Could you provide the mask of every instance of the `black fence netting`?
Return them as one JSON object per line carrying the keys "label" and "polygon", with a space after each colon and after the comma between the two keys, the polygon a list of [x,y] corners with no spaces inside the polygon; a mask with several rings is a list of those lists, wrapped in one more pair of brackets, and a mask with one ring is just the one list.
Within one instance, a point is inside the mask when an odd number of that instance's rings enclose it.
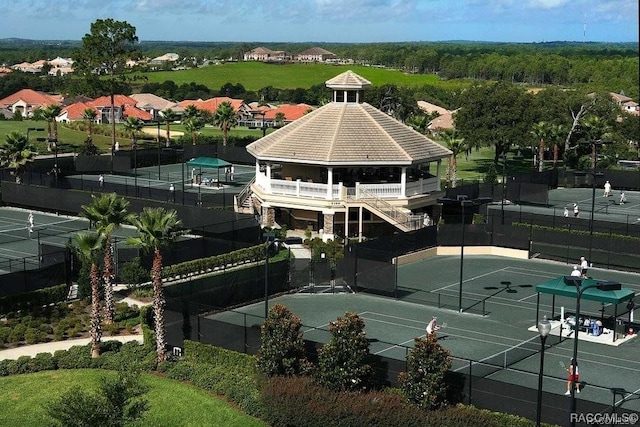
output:
{"label": "black fence netting", "polygon": [[66,266],[64,262],[63,263],[53,264],[31,269],[12,272],[4,274],[0,274],[0,297],[34,291],[66,283]]}

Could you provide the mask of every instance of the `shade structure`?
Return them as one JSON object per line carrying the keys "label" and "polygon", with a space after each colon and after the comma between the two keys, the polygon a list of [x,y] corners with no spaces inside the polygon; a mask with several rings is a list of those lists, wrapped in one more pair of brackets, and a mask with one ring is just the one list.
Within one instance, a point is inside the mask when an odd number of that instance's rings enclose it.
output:
{"label": "shade structure", "polygon": [[[625,289],[606,291],[600,290],[595,287],[584,290],[581,299],[590,300],[604,303],[617,304],[634,299],[634,292],[629,289]],[[576,298],[577,294],[577,287],[565,283],[565,276],[562,276],[537,285],[536,286],[537,293],[558,295],[567,297]],[[582,288],[603,281],[592,279],[582,279]]]}
{"label": "shade structure", "polygon": [[187,165],[191,167],[196,167],[212,169],[216,169],[228,167],[232,165],[232,164],[221,159],[212,157],[197,157],[187,162]]}

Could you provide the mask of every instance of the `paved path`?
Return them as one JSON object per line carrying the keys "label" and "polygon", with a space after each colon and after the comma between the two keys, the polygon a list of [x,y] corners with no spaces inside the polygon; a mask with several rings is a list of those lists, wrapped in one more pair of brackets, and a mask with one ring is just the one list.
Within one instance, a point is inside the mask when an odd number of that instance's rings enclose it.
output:
{"label": "paved path", "polygon": [[[90,338],[79,338],[81,339],[76,339],[43,343],[32,345],[28,345],[0,351],[0,360],[11,359],[15,360],[21,356],[35,356],[40,353],[53,353],[58,350],[66,350],[77,345],[86,345],[90,343]],[[118,336],[107,336],[102,338],[102,342],[109,341],[118,341],[123,342],[136,341],[143,344],[143,335],[120,335]]]}

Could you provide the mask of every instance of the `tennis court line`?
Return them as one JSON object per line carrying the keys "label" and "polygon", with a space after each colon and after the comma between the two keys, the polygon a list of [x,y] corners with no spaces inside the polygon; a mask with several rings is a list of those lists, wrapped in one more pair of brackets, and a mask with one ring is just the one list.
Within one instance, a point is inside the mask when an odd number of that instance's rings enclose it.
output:
{"label": "tennis court line", "polygon": [[[503,269],[496,270],[480,275],[469,278],[465,280],[463,280],[463,283],[476,280],[487,276],[492,275],[505,270],[505,268],[501,268]],[[430,292],[437,292],[441,290],[444,290],[451,287],[452,286],[459,286],[460,282],[458,280],[457,282],[429,291]]]}

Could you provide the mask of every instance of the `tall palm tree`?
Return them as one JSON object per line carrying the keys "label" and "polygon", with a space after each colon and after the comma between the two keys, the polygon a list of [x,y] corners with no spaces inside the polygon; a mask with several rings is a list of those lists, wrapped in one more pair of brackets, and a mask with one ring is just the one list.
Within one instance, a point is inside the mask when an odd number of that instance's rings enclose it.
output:
{"label": "tall palm tree", "polygon": [[89,140],[92,140],[93,124],[94,123],[97,116],[97,112],[95,109],[91,108],[86,108],[85,110],[84,108],[82,115],[82,119],[87,121],[87,136]]}
{"label": "tall palm tree", "polygon": [[447,179],[450,180],[452,188],[455,188],[457,184],[457,156],[465,151],[467,148],[464,138],[459,137],[455,130],[448,130],[443,133],[443,140],[448,149],[452,151],[452,156],[448,159],[447,170]]}
{"label": "tall palm tree", "polygon": [[284,122],[286,118],[285,114],[282,112],[277,112],[275,115],[274,119],[276,128],[277,127],[281,127],[284,126]]}
{"label": "tall palm tree", "polygon": [[42,107],[38,106],[34,108],[31,113],[31,119],[35,121],[38,121],[46,119],[45,118],[43,114],[44,110]]}
{"label": "tall palm tree", "polygon": [[553,149],[553,165],[554,169],[557,168],[557,164],[559,159],[559,151],[560,147],[559,142],[563,140],[566,134],[566,130],[564,126],[560,124],[552,124],[550,127],[550,133],[549,138],[554,142]]}
{"label": "tall palm tree", "polygon": [[6,135],[5,144],[0,147],[0,166],[9,168],[14,176],[16,183],[20,184],[22,181],[22,175],[26,169],[27,164],[31,162],[37,153],[29,142],[27,136],[16,131],[13,131]]}
{"label": "tall palm tree", "polygon": [[128,117],[123,124],[125,131],[131,135],[132,144],[132,148],[136,148],[136,137],[137,133],[141,131],[144,127],[144,123],[139,119],[135,117]]}
{"label": "tall palm tree", "polygon": [[407,123],[411,128],[424,135],[427,134],[430,121],[429,117],[423,114],[414,114],[408,119]]}
{"label": "tall palm tree", "polygon": [[231,128],[237,126],[237,118],[236,113],[232,106],[230,102],[222,102],[218,107],[215,112],[213,116],[213,124],[221,129],[223,134],[223,146],[227,146],[228,137],[228,133]]}
{"label": "tall palm tree", "polygon": [[57,145],[58,135],[57,118],[62,110],[62,108],[60,105],[52,104],[47,106],[44,110],[44,114],[48,121],[48,126],[51,125],[51,129],[48,135],[47,147],[48,151],[51,151],[53,140]]}
{"label": "tall palm tree", "polygon": [[103,248],[104,242],[104,236],[94,232],[81,232],[75,236],[75,240],[77,247],[77,252],[83,262],[90,263],[91,303],[92,301],[90,334],[91,340],[91,355],[93,359],[99,357],[100,351],[100,344],[102,335],[100,307],[100,281],[98,263],[98,255]]}
{"label": "tall palm tree", "polygon": [[164,317],[165,300],[162,285],[162,256],[161,249],[169,245],[180,235],[186,232],[181,229],[182,223],[178,218],[175,210],[168,210],[160,208],[144,208],[142,213],[134,219],[132,223],[137,229],[137,236],[128,239],[128,243],[139,247],[146,253],[153,253],[153,261],[151,273],[153,284],[154,294],[153,299],[154,323],[157,357],[158,362],[166,360],[165,348],[166,344]]}
{"label": "tall palm tree", "polygon": [[178,119],[178,115],[170,108],[160,111],[160,116],[161,116],[166,125],[166,146],[169,147],[170,145],[170,124]]}
{"label": "tall palm tree", "polygon": [[[593,142],[601,140],[608,135],[610,128],[606,121],[599,116],[592,115],[585,117],[581,124],[585,134],[589,142]],[[591,145],[592,149],[591,157],[591,169],[595,168],[596,162],[596,144],[592,143]]]}
{"label": "tall palm tree", "polygon": [[193,145],[196,145],[198,136],[200,132],[204,126],[204,123],[200,117],[189,117],[182,122],[184,126],[186,131],[191,135]]}
{"label": "tall palm tree", "polygon": [[544,121],[540,121],[532,126],[531,134],[538,140],[538,153],[537,168],[540,173],[543,169],[544,164],[543,162],[544,156],[545,140],[549,139],[550,133],[550,125]]}
{"label": "tall palm tree", "polygon": [[200,118],[202,115],[202,110],[198,109],[195,105],[191,104],[190,104],[185,107],[183,118],[188,118],[193,118],[191,117]]}
{"label": "tall palm tree", "polygon": [[113,287],[112,280],[114,271],[113,267],[112,246],[112,232],[124,224],[132,223],[134,216],[126,211],[129,206],[129,202],[115,193],[108,193],[98,196],[92,195],[92,203],[89,205],[83,205],[81,215],[87,218],[91,223],[95,224],[98,233],[104,236],[105,241],[104,250],[104,265],[103,278],[105,289],[105,323],[109,324],[113,323],[115,314],[115,306],[113,294]]}

